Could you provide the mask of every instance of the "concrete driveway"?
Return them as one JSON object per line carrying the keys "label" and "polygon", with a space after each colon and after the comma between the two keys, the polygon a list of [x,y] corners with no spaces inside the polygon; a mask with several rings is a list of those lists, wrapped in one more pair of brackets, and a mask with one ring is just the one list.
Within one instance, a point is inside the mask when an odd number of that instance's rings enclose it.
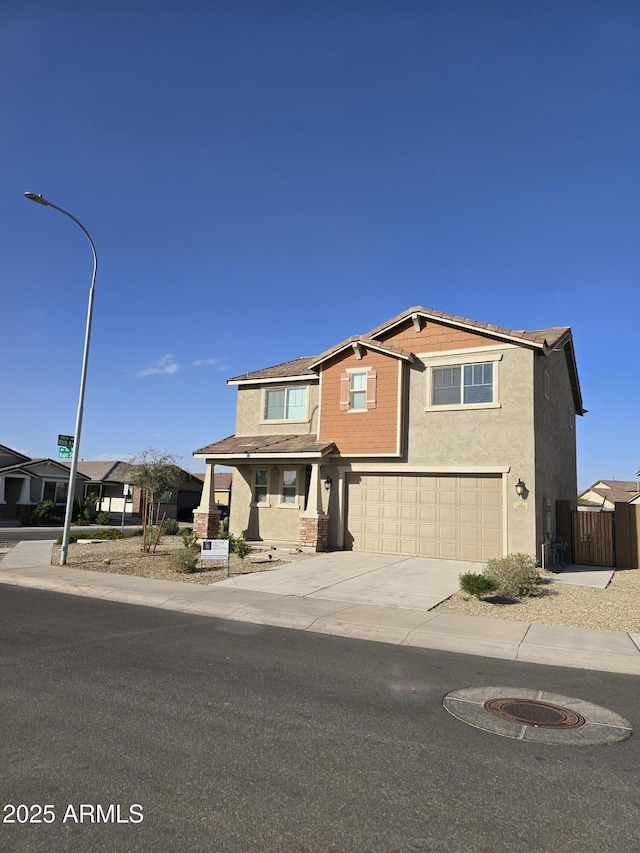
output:
{"label": "concrete driveway", "polygon": [[237,576],[217,584],[218,587],[230,587],[282,595],[422,610],[427,611],[449,597],[460,588],[458,578],[462,572],[482,572],[482,563],[360,552],[341,551],[315,555],[301,559],[292,565],[251,574]]}

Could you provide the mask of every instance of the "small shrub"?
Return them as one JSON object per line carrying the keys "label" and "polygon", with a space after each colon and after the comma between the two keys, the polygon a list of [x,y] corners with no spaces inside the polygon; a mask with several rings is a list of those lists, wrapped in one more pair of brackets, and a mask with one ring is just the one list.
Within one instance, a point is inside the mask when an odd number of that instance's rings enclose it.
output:
{"label": "small shrub", "polygon": [[105,525],[110,524],[111,520],[110,513],[105,511],[101,511],[95,514],[95,522],[99,525]]}
{"label": "small shrub", "polygon": [[56,508],[54,502],[50,500],[45,500],[37,504],[28,516],[22,518],[22,524],[26,526],[40,526],[53,525],[62,523],[62,518],[56,514]]}
{"label": "small shrub", "polygon": [[245,538],[242,536],[236,538],[230,537],[230,548],[242,561],[252,550],[251,546],[247,543]]}
{"label": "small shrub", "polygon": [[172,570],[181,573],[193,573],[198,570],[199,552],[193,548],[185,548],[185,549],[172,552],[169,558],[169,565]]}
{"label": "small shrub", "polygon": [[180,533],[181,538],[183,543],[186,548],[196,549],[198,546],[197,537],[191,527],[183,529]]}
{"label": "small shrub", "polygon": [[220,533],[227,534],[229,525],[229,516],[220,519],[219,526],[219,534],[217,538],[227,538],[220,535]]}
{"label": "small shrub", "polygon": [[496,558],[488,560],[484,569],[484,575],[497,583],[499,593],[510,598],[515,598],[533,595],[536,586],[540,581],[540,576],[536,566],[535,560],[531,555],[516,553],[500,558]]}
{"label": "small shrub", "polygon": [[178,535],[180,532],[180,528],[177,519],[169,518],[165,520],[162,530],[163,535],[174,536]]}
{"label": "small shrub", "polygon": [[[79,539],[83,539],[116,540],[125,538],[124,534],[117,528],[109,528],[105,529],[100,529],[89,533],[85,531],[70,531],[69,543],[76,543]],[[63,537],[61,534],[56,541],[58,545],[62,544]]]}
{"label": "small shrub", "polygon": [[493,578],[483,574],[469,573],[459,574],[460,587],[462,591],[479,599],[483,596],[498,591],[498,582]]}

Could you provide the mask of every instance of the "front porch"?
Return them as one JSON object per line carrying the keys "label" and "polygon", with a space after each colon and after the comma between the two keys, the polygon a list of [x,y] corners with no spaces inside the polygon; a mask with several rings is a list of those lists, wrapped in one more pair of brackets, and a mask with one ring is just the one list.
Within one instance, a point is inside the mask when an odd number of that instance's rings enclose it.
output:
{"label": "front porch", "polygon": [[328,474],[327,456],[334,448],[333,444],[322,445],[310,436],[281,436],[237,437],[233,436],[196,452],[194,456],[205,459],[207,466],[201,503],[194,511],[194,529],[199,538],[214,538],[220,530],[220,513],[215,500],[215,464],[233,467],[233,497],[230,511],[229,532],[257,544],[268,542],[288,543],[304,552],[322,552],[328,549],[329,516],[328,509],[332,482]]}

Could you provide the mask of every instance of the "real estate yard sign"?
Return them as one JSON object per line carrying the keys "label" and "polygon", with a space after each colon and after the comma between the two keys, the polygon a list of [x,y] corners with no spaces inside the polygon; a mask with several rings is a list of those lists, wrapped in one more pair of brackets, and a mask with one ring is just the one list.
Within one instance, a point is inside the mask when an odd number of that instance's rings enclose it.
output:
{"label": "real estate yard sign", "polygon": [[205,560],[226,561],[229,575],[229,540],[225,539],[203,539],[201,546],[201,565]]}

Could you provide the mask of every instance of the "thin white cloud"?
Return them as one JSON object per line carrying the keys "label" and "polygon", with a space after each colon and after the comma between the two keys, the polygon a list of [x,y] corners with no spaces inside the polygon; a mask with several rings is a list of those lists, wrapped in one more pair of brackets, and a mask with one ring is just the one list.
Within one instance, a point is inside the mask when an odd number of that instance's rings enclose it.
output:
{"label": "thin white cloud", "polygon": [[228,370],[228,367],[218,358],[210,358],[208,359],[199,359],[192,362],[193,366],[211,366],[215,367],[216,372],[224,372]]}
{"label": "thin white cloud", "polygon": [[106,453],[100,454],[94,457],[91,461],[112,461],[116,460],[121,461],[128,461],[133,458],[134,454],[130,452],[119,453]]}
{"label": "thin white cloud", "polygon": [[175,357],[170,352],[151,364],[152,366],[138,371],[134,374],[137,378],[159,374],[175,374],[180,369],[180,365],[175,361]]}

